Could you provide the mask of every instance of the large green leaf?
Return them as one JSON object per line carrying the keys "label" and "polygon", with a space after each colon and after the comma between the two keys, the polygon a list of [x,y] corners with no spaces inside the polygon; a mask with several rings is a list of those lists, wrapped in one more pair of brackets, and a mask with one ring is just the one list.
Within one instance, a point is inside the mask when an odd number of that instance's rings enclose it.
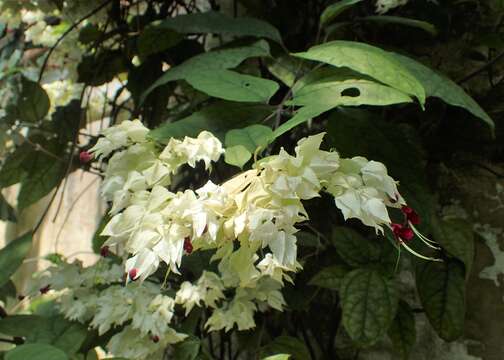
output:
{"label": "large green leaf", "polygon": [[0,320],[0,332],[11,336],[24,337],[27,343],[45,343],[50,344],[64,351],[69,354],[73,354],[77,352],[86,338],[87,330],[85,326],[79,323],[69,321],[59,316],[51,317],[44,317],[36,315],[12,315]]}
{"label": "large green leaf", "polygon": [[5,354],[5,360],[68,360],[67,355],[61,350],[57,348],[47,344],[23,344],[25,345],[18,346]]}
{"label": "large green leaf", "polygon": [[168,70],[142,94],[140,102],[143,102],[146,98],[154,89],[167,83],[173,81],[184,79],[192,75],[194,76],[215,70],[229,69],[237,66],[246,59],[252,57],[256,57],[269,56],[269,46],[266,41],[260,40],[249,46],[245,46],[233,48],[229,48],[211,51],[197,55],[189,59],[177,66],[173,67]]}
{"label": "large green leaf", "polygon": [[227,147],[225,153],[225,163],[242,168],[252,157],[252,153],[247,148],[242,145],[234,145],[236,146]]}
{"label": "large green leaf", "polygon": [[479,106],[477,102],[468,95],[461,87],[451,80],[426,66],[408,57],[394,53],[388,53],[392,56],[405,67],[420,81],[425,89],[426,95],[439,98],[450,105],[461,107],[465,109],[488,124],[492,129],[496,126],[493,121],[487,113]]}
{"label": "large green leaf", "polygon": [[370,16],[364,17],[359,19],[359,21],[364,21],[380,23],[385,24],[394,24],[406,26],[420,29],[425,31],[434,36],[438,35],[437,34],[437,30],[435,26],[428,22],[404,17],[383,15],[376,16]]}
{"label": "large green leaf", "polygon": [[358,42],[337,40],[312,47],[308,50],[309,51],[293,54],[304,59],[320,61],[338,67],[346,67],[365,75],[369,76],[407,94],[415,96],[422,105],[425,101],[425,91],[422,85],[410,71],[386,51],[370,45]]}
{"label": "large green leaf", "polygon": [[10,278],[19,267],[28,253],[31,247],[32,237],[32,233],[27,233],[8,243],[4,248],[0,249],[0,287],[7,283]]}
{"label": "large green leaf", "polygon": [[305,344],[300,340],[296,338],[288,336],[279,336],[270,343],[265,346],[261,349],[261,355],[262,357],[270,355],[283,354],[288,354],[292,355],[291,359],[296,360],[304,360],[311,359],[309,352]]}
{"label": "large green leaf", "polygon": [[222,69],[221,70],[213,69],[215,70],[196,73],[193,73],[185,78],[188,83],[195,88],[211,96],[231,101],[250,102],[267,103],[272,96],[278,91],[279,85],[274,81],[253,76],[238,73],[233,71]]}
{"label": "large green leaf", "polygon": [[338,67],[346,67],[365,75],[369,76],[383,83],[401,91],[407,94],[415,96],[422,105],[425,101],[425,91],[422,85],[411,72],[388,52],[376,47],[363,43],[348,41],[340,41],[338,40],[311,47],[308,51],[294,54],[296,56],[306,59],[323,62]]}
{"label": "large green leaf", "polygon": [[33,150],[33,146],[25,142],[21,146],[17,147],[15,151],[9,154],[3,163],[0,169],[0,187],[7,187],[22,181],[26,177],[33,158],[36,154]]}
{"label": "large green leaf", "polygon": [[419,265],[416,270],[416,285],[420,299],[426,314],[431,324],[441,338],[447,341],[453,341],[462,335],[464,331],[465,307],[465,293],[464,268],[462,264],[456,260],[447,260],[443,262],[424,262]]}
{"label": "large green leaf", "polygon": [[246,36],[267,38],[280,43],[282,42],[281,36],[277,29],[267,22],[257,19],[244,17],[234,18],[219,12],[210,12],[182,15],[166,19],[156,24],[157,26],[172,29],[180,33],[206,33],[223,34],[235,36]]}
{"label": "large green leaf", "polygon": [[331,238],[331,242],[342,259],[349,265],[354,267],[367,265],[367,264],[379,261],[381,254],[380,246],[376,241],[372,241],[365,238],[354,230],[344,226],[334,227]]}
{"label": "large green leaf", "polygon": [[161,52],[174,46],[180,42],[183,38],[183,36],[171,29],[158,25],[160,24],[152,23],[147,26],[144,29],[137,40],[137,45],[140,56],[145,57],[149,56],[149,55]]}
{"label": "large green leaf", "polygon": [[416,332],[414,314],[407,302],[401,300],[398,305],[397,313],[388,331],[388,335],[392,342],[396,351],[400,354],[403,359],[408,359],[411,350],[416,340]]}
{"label": "large green leaf", "polygon": [[150,137],[162,143],[167,143],[171,137],[180,138],[187,136],[195,137],[203,130],[209,130],[223,142],[225,135],[228,130],[238,127],[261,122],[274,111],[274,107],[267,105],[259,104],[224,102],[217,102],[207,106],[185,118],[174,122],[166,123],[148,133]]}
{"label": "large green leaf", "polygon": [[36,82],[34,82],[25,78],[22,78],[22,90],[17,105],[20,120],[25,122],[32,123],[39,121],[47,115],[50,105],[50,101],[48,96],[44,89]]}
{"label": "large green leaf", "polygon": [[434,222],[433,231],[435,240],[451,255],[459,259],[464,263],[466,270],[466,274],[470,273],[475,253],[474,236],[471,225],[466,220],[460,219],[452,219],[448,220],[442,220]]}
{"label": "large green leaf", "polygon": [[347,9],[358,3],[363,0],[342,0],[330,5],[326,8],[325,8],[320,17],[320,25],[322,26],[326,25],[336,18],[340,14]]}
{"label": "large green leaf", "polygon": [[358,269],[347,274],[343,280],[340,289],[341,302],[343,315],[343,324],[350,337],[356,342],[362,345],[370,345],[376,342],[388,329],[395,315],[397,304],[397,295],[395,287],[390,280],[383,277],[379,272],[368,269]]}
{"label": "large green leaf", "polygon": [[309,282],[309,286],[310,285],[316,286],[332,290],[339,290],[342,280],[349,270],[346,266],[337,265],[333,265],[321,269]]}
{"label": "large green leaf", "polygon": [[34,162],[30,171],[30,175],[23,179],[18,196],[18,209],[21,210],[38,201],[46,195],[58,185],[64,176],[66,164],[47,156],[37,158],[39,161]]}
{"label": "large green leaf", "polygon": [[401,91],[394,89],[371,80],[338,76],[325,78],[321,81],[308,84],[295,92],[292,100],[287,103],[290,105],[315,105],[330,106],[334,107],[339,106],[353,106],[368,105],[383,106],[400,103],[407,103],[413,101],[410,97]]}
{"label": "large green leaf", "polygon": [[16,222],[16,219],[15,212],[11,205],[5,200],[4,196],[0,193],[0,220],[14,222]]}

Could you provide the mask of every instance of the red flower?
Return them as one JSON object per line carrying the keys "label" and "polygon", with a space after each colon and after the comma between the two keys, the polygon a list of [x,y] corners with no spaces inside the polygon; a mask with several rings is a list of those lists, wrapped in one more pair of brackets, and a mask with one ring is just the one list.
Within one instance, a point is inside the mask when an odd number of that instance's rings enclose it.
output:
{"label": "red flower", "polygon": [[79,158],[81,163],[85,164],[91,161],[92,157],[92,154],[87,151],[82,151],[81,153],[80,151]]}
{"label": "red flower", "polygon": [[404,215],[406,216],[407,220],[408,221],[412,223],[413,225],[417,225],[420,224],[420,220],[421,221],[419,216],[412,208],[407,206],[403,206],[401,209]]}
{"label": "red flower", "polygon": [[50,289],[50,285],[51,284],[47,285],[46,286],[39,289],[40,293],[42,294],[46,294]]}
{"label": "red flower", "polygon": [[395,237],[401,241],[407,241],[411,240],[414,236],[412,229],[408,227],[404,227],[403,225],[394,223],[391,226]]}
{"label": "red flower", "polygon": [[134,268],[130,270],[128,274],[130,279],[133,281],[135,281],[137,276],[137,270],[138,269]]}
{"label": "red flower", "polygon": [[184,239],[184,243],[183,247],[184,251],[188,254],[191,254],[193,250],[193,248],[190,237],[185,237]]}
{"label": "red flower", "polygon": [[100,250],[100,255],[103,257],[108,257],[110,254],[109,247],[107,246],[103,246]]}

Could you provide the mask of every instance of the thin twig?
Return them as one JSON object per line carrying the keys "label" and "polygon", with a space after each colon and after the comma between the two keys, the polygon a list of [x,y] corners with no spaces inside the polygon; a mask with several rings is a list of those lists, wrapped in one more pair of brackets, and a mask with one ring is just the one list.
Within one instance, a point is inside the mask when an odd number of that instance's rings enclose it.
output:
{"label": "thin twig", "polygon": [[39,83],[41,80],[49,59],[51,55],[64,38],[78,26],[84,21],[98,12],[107,6],[113,0],[107,0],[102,4],[83,17],[75,23],[70,26],[58,39],[55,43],[49,50],[45,58],[40,71],[38,81]]}
{"label": "thin twig", "polygon": [[503,51],[487,63],[478,69],[477,69],[463,78],[456,83],[461,84],[469,80],[483,72],[492,66],[503,58],[504,58],[504,51]]}

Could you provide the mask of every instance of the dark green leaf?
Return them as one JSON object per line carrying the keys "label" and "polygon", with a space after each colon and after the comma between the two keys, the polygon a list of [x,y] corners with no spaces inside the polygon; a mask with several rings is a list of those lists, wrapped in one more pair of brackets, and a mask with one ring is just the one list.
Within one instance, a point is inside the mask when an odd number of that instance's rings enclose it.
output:
{"label": "dark green leaf", "polygon": [[196,336],[190,336],[182,342],[175,345],[174,348],[173,359],[182,360],[192,360],[196,359],[199,353],[200,347],[201,346],[200,341]]}
{"label": "dark green leaf", "polygon": [[87,24],[80,30],[78,39],[80,43],[85,44],[83,45],[91,44],[99,40],[100,38],[103,34],[99,29],[97,25],[93,24]]}
{"label": "dark green leaf", "polygon": [[99,86],[111,81],[115,76],[122,72],[127,70],[127,65],[122,52],[118,50],[107,50],[99,53],[96,56],[92,55],[86,56],[82,59],[77,68],[78,74],[78,81],[92,86]]}
{"label": "dark green leaf", "polygon": [[271,355],[282,354],[288,354],[293,355],[291,359],[296,360],[304,360],[311,359],[309,352],[306,346],[303,342],[296,338],[288,336],[279,336],[270,343],[265,346],[261,349],[261,356],[263,357]]}
{"label": "dark green leaf", "polygon": [[34,123],[44,118],[48,113],[50,106],[49,97],[43,88],[36,82],[34,82],[25,78],[22,78],[22,90],[17,105],[20,120],[29,123]]}
{"label": "dark green leaf", "polygon": [[142,32],[138,38],[137,43],[139,54],[140,56],[145,57],[149,56],[149,55],[161,52],[174,46],[180,42],[183,38],[183,36],[171,29],[152,23],[147,26]]}
{"label": "dark green leaf", "polygon": [[202,130],[206,130],[210,131],[222,141],[224,141],[225,133],[229,130],[239,126],[245,126],[250,124],[259,123],[274,111],[274,107],[260,104],[217,102],[202,109],[183,119],[170,123],[166,123],[148,133],[150,137],[162,143],[167,143],[171,137],[178,138],[182,138],[185,136],[197,136]]}
{"label": "dark green leaf", "polygon": [[408,359],[411,350],[416,340],[416,333],[414,313],[406,302],[401,300],[398,305],[397,313],[388,331],[388,335],[392,342],[396,351],[400,354],[403,359]]}
{"label": "dark green leaf", "polygon": [[5,301],[8,297],[12,298],[16,298],[16,292],[17,294],[16,288],[14,284],[11,280],[9,280],[2,286],[0,286],[0,301],[3,301],[5,304]]}
{"label": "dark green leaf", "polygon": [[332,234],[331,241],[337,252],[346,263],[354,267],[363,266],[373,262],[379,261],[380,257],[380,247],[377,241],[379,240],[372,241],[365,238],[355,231],[347,227],[342,226],[340,227],[335,227]]}
{"label": "dark green leaf", "polygon": [[363,43],[347,41],[334,41],[311,47],[307,52],[297,53],[293,55],[310,60],[320,61],[338,67],[346,67],[365,75],[369,76],[383,83],[403,92],[414,96],[419,100],[422,105],[425,101],[425,91],[422,85],[410,71],[398,61],[389,53],[379,48]]}
{"label": "dark green leaf", "polygon": [[18,346],[5,354],[5,360],[68,360],[67,355],[61,350],[57,348],[50,345],[44,344],[23,344],[25,345]]}
{"label": "dark green leaf", "polygon": [[496,126],[490,117],[461,87],[451,80],[422,64],[408,57],[393,53],[388,53],[392,56],[412,73],[424,87],[427,96],[436,97],[451,105],[461,107],[465,109],[488,124],[492,129]]}
{"label": "dark green leaf", "polygon": [[320,25],[322,26],[326,25],[336,18],[340,14],[347,9],[358,3],[363,0],[342,0],[330,5],[326,8],[325,8],[320,17]]}
{"label": "dark green leaf", "polygon": [[14,273],[21,265],[24,259],[28,253],[31,247],[32,237],[32,233],[27,233],[8,243],[4,248],[0,249],[0,287],[6,284]]}
{"label": "dark green leaf", "polygon": [[362,345],[371,345],[377,341],[389,327],[395,315],[397,304],[397,295],[395,287],[390,281],[382,276],[379,272],[368,269],[358,269],[347,274],[344,278],[340,287],[340,292],[343,315],[343,324],[350,337],[356,342]]}
{"label": "dark green leaf", "polygon": [[339,290],[342,280],[349,270],[347,267],[339,265],[335,265],[326,267],[321,270],[309,281],[309,285],[316,286],[332,290]]}
{"label": "dark green leaf", "polygon": [[466,270],[466,274],[470,273],[470,272],[475,254],[474,237],[471,225],[467,221],[460,219],[451,219],[449,220],[442,220],[435,222],[433,227],[434,239],[451,255],[459,259],[464,263]]}
{"label": "dark green leaf", "polygon": [[0,194],[0,220],[8,221],[12,222],[16,222],[16,219],[15,212],[11,205],[7,202],[2,194]]}
{"label": "dark green leaf", "polygon": [[0,187],[7,187],[22,181],[27,175],[30,164],[34,154],[33,147],[25,141],[21,146],[17,147],[15,151],[9,154],[3,163],[0,172]]}
{"label": "dark green leaf", "polygon": [[192,75],[196,75],[215,70],[229,69],[237,66],[243,61],[248,58],[253,57],[269,56],[269,46],[266,41],[260,40],[249,46],[230,48],[212,51],[200,54],[189,59],[177,66],[171,68],[167,71],[153,84],[142,94],[140,102],[143,102],[146,98],[154,89],[167,83],[173,81],[184,79]]}
{"label": "dark green leaf", "polygon": [[279,85],[274,81],[253,76],[241,74],[230,70],[216,70],[198,73],[194,73],[186,77],[186,81],[192,86],[198,90],[203,92],[211,96],[227,100],[233,101],[250,102],[267,103],[272,96],[278,91]]}
{"label": "dark green leaf", "polygon": [[425,21],[396,16],[381,15],[377,16],[370,16],[364,17],[359,19],[359,21],[366,21],[379,23],[390,24],[394,24],[406,26],[420,29],[425,31],[434,36],[438,35],[437,34],[437,30],[435,26]]}
{"label": "dark green leaf", "polygon": [[181,33],[206,33],[223,34],[235,36],[243,36],[262,37],[270,39],[280,43],[282,42],[281,36],[277,29],[268,23],[258,19],[242,17],[237,18],[233,18],[222,13],[210,11],[210,12],[182,15],[166,19],[160,22],[158,26],[172,29]]}
{"label": "dark green leaf", "polygon": [[465,307],[465,293],[464,268],[462,264],[456,260],[447,260],[443,262],[423,262],[417,267],[416,274],[416,285],[420,299],[426,314],[431,324],[441,338],[447,341],[452,341],[460,337],[464,331]]}

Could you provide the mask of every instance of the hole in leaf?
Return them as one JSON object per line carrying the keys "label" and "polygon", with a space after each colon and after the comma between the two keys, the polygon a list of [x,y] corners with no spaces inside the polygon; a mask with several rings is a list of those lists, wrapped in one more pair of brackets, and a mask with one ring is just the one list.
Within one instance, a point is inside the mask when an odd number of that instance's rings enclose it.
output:
{"label": "hole in leaf", "polygon": [[357,97],[360,96],[360,90],[357,88],[354,87],[345,89],[341,92],[341,96],[353,97]]}
{"label": "hole in leaf", "polygon": [[245,87],[249,87],[250,85],[250,83],[245,83],[244,85]]}

